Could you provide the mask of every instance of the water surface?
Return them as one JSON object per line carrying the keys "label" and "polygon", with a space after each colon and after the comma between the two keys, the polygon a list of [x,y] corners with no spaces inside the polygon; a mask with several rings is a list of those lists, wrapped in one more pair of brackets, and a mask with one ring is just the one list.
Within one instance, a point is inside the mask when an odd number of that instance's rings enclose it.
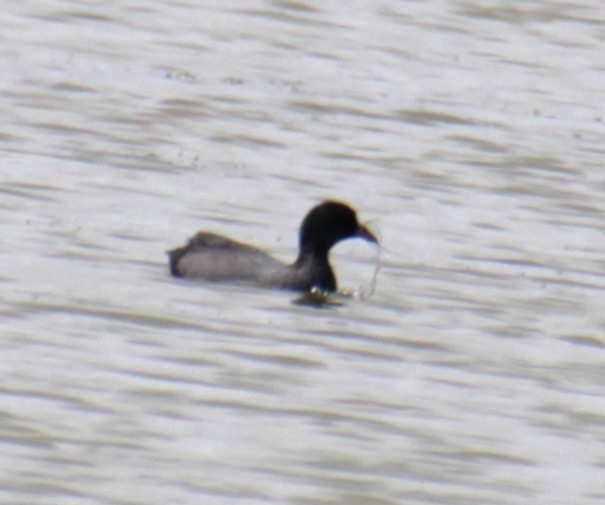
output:
{"label": "water surface", "polygon": [[[602,60],[604,8],[599,2],[274,2],[148,2],[142,5],[39,2],[8,4],[0,32],[1,90],[4,102],[0,134],[0,203],[3,238],[0,250],[3,335],[0,350],[0,502],[14,504],[290,503],[295,504],[598,504],[605,500],[605,277],[604,66]],[[371,297],[320,310],[294,304],[293,294],[240,286],[205,285],[169,278],[164,253],[203,227],[262,245],[284,260],[295,257],[298,222],[312,205],[328,196],[348,200],[379,231],[383,245],[377,288]],[[343,287],[355,288],[372,278],[375,250],[353,241],[337,246],[334,257]]]}

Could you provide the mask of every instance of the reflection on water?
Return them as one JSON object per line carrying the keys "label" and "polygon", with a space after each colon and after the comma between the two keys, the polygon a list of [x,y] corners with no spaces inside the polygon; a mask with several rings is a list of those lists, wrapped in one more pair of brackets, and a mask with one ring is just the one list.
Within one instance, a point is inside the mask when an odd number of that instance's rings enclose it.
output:
{"label": "reflection on water", "polygon": [[[0,196],[3,244],[0,249],[3,328],[0,399],[0,494],[5,503],[411,503],[601,503],[605,498],[604,290],[603,97],[601,54],[603,7],[597,2],[580,4],[537,2],[529,4],[454,2],[313,5],[302,2],[260,2],[242,5],[150,2],[143,8],[87,4],[10,5],[4,19],[0,89],[5,99]],[[286,260],[295,256],[298,220],[312,204],[328,196],[349,200],[381,231],[381,265],[374,294],[320,309],[294,303],[297,295],[276,291],[183,282],[168,276],[164,250],[202,227],[263,245]],[[343,287],[356,287],[370,279],[376,262],[369,251],[350,242],[333,252]]]}

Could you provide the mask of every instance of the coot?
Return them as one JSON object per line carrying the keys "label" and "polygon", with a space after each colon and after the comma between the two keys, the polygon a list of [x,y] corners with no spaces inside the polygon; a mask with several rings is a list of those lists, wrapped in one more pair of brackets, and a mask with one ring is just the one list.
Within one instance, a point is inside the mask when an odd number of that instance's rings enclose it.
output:
{"label": "coot", "polygon": [[312,208],[302,222],[299,233],[299,254],[294,264],[284,264],[261,250],[249,245],[213,233],[199,232],[184,245],[168,252],[170,269],[173,276],[195,278],[211,281],[245,281],[260,285],[304,291],[317,288],[323,291],[336,291],[337,287],[336,279],[328,259],[330,248],[343,239],[358,237],[377,244],[378,240],[367,228],[358,222],[355,211],[345,204],[334,201],[326,201]]}

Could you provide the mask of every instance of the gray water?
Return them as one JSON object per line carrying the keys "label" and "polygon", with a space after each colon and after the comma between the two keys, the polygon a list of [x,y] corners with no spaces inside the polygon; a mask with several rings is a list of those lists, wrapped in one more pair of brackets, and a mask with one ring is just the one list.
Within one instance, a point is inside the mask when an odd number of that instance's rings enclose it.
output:
{"label": "gray water", "polygon": [[[605,87],[605,4],[599,1],[442,1],[322,2],[302,1],[182,2],[5,2],[0,27],[1,96],[0,143],[0,312],[0,502],[4,504],[381,504],[599,504],[605,501]],[[229,285],[207,285],[170,278],[163,253],[203,227],[261,245],[285,261],[296,256],[296,229],[309,207],[330,196],[350,201],[381,235],[380,268],[374,294],[320,309],[294,304],[292,293]],[[351,240],[337,247],[333,256],[343,288],[367,287],[374,273],[376,250]]]}

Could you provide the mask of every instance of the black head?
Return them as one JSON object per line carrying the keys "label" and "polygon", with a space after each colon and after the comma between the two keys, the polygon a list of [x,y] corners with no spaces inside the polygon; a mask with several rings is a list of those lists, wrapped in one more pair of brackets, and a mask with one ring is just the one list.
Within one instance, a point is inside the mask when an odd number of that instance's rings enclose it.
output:
{"label": "black head", "polygon": [[302,222],[300,230],[300,253],[309,252],[317,256],[327,256],[330,248],[340,241],[349,238],[358,237],[374,243],[378,243],[376,237],[365,227],[358,222],[355,211],[345,204],[333,201],[327,201],[311,209]]}

